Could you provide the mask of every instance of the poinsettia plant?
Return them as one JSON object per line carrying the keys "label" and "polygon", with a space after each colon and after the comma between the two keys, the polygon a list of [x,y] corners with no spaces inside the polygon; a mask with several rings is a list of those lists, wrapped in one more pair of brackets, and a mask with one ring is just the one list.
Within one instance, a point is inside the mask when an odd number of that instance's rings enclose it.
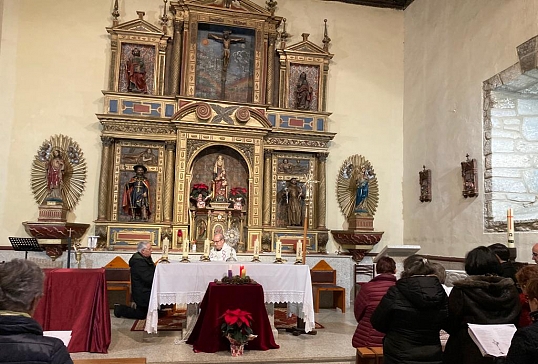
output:
{"label": "poinsettia plant", "polygon": [[221,327],[221,331],[225,337],[227,337],[231,342],[234,341],[237,343],[244,344],[258,336],[253,334],[253,331],[251,327],[252,319],[251,313],[240,309],[232,310],[228,310],[220,317],[224,319]]}
{"label": "poinsettia plant", "polygon": [[202,197],[205,198],[209,195],[209,188],[206,184],[202,183],[197,183],[192,186],[191,195],[191,197],[195,199],[197,198],[199,194],[202,194]]}
{"label": "poinsettia plant", "polygon": [[235,199],[239,197],[240,197],[246,200],[247,196],[247,189],[243,187],[235,187],[230,190],[229,197],[231,199]]}

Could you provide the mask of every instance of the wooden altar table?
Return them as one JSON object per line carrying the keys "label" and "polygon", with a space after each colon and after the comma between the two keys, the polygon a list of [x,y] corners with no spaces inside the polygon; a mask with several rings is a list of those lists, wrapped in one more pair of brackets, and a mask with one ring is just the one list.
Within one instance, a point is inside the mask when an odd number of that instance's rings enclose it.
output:
{"label": "wooden altar table", "polygon": [[57,331],[72,330],[72,336],[68,347],[69,353],[82,352],[107,353],[111,340],[111,327],[104,268],[98,269],[44,269],[46,277],[45,281],[44,294],[37,307],[33,317],[42,327],[46,331]]}
{"label": "wooden altar table", "polygon": [[256,338],[248,342],[245,349],[254,350],[266,350],[279,348],[274,339],[264,302],[264,292],[262,286],[258,284],[230,285],[210,282],[200,306],[200,314],[187,343],[193,345],[194,352],[204,352],[211,353],[223,350],[229,350],[230,343],[221,333],[222,316],[228,309],[232,310],[239,309],[249,312],[252,316],[252,323],[251,327]]}
{"label": "wooden altar table", "polygon": [[158,311],[159,306],[163,304],[184,304],[201,303],[209,283],[226,275],[230,264],[234,275],[239,274],[239,265],[244,265],[249,276],[263,287],[265,303],[288,303],[288,311],[295,314],[305,321],[305,331],[309,332],[315,328],[315,319],[313,305],[312,287],[309,267],[305,265],[262,263],[240,262],[200,262],[182,263],[173,260],[170,264],[162,263],[157,265],[154,277],[145,329],[149,333],[157,333]]}

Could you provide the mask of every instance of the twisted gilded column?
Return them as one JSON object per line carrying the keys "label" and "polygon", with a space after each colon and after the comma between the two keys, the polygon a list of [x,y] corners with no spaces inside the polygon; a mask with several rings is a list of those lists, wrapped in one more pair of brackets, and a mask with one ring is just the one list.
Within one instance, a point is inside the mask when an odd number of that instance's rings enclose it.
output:
{"label": "twisted gilded column", "polygon": [[326,160],[328,156],[328,153],[317,153],[318,163],[318,173],[317,180],[319,181],[318,185],[317,204],[317,229],[326,229]]}
{"label": "twisted gilded column", "polygon": [[174,174],[175,157],[176,143],[175,141],[165,141],[165,175],[164,186],[163,209],[163,222],[167,223],[172,222],[173,202]]}
{"label": "twisted gilded column", "polygon": [[170,84],[169,89],[171,95],[178,95],[179,91],[181,60],[181,56],[182,30],[183,22],[176,19],[174,22],[174,30],[172,50],[172,55],[170,67]]}
{"label": "twisted gilded column", "polygon": [[275,59],[274,61],[275,54],[275,50],[276,34],[269,34],[269,38],[267,66],[267,73],[266,96],[266,103],[273,106],[274,92],[274,69]]}
{"label": "twisted gilded column", "polygon": [[263,197],[262,222],[263,226],[271,226],[271,190],[272,182],[271,184],[272,154],[272,150],[265,150],[264,159],[264,164],[263,187]]}
{"label": "twisted gilded column", "polygon": [[110,137],[101,136],[102,146],[101,171],[99,182],[98,209],[98,220],[101,221],[108,220],[110,215],[109,212],[110,208],[109,204],[110,188],[110,182],[111,170],[113,167],[113,149],[114,139]]}

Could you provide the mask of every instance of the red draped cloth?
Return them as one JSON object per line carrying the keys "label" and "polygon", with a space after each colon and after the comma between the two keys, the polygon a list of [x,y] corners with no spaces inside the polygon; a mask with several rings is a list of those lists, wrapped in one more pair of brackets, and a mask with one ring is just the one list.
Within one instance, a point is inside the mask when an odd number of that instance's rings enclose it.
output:
{"label": "red draped cloth", "polygon": [[34,314],[33,318],[40,323],[45,331],[72,330],[72,336],[68,347],[69,353],[80,352],[106,353],[111,341],[111,327],[104,268],[98,269],[43,269],[46,275],[44,291],[44,295],[40,301]]}
{"label": "red draped cloth", "polygon": [[194,352],[202,352],[211,353],[223,350],[229,350],[230,346],[228,339],[223,336],[220,328],[223,321],[221,317],[227,309],[240,309],[251,313],[253,320],[251,327],[257,338],[249,341],[245,348],[251,350],[264,350],[280,348],[275,342],[264,302],[264,294],[262,286],[258,284],[232,285],[219,284],[210,282],[200,306],[200,314],[187,343],[193,345]]}

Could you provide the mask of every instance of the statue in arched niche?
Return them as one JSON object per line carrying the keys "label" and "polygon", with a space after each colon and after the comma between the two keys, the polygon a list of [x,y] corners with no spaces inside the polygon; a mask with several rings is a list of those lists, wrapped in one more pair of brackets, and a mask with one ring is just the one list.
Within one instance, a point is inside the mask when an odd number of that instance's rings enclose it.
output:
{"label": "statue in arched niche", "polygon": [[225,163],[224,159],[222,155],[218,155],[214,165],[213,176],[213,197],[214,201],[219,202],[227,202],[227,189],[228,183],[226,177],[226,172]]}

